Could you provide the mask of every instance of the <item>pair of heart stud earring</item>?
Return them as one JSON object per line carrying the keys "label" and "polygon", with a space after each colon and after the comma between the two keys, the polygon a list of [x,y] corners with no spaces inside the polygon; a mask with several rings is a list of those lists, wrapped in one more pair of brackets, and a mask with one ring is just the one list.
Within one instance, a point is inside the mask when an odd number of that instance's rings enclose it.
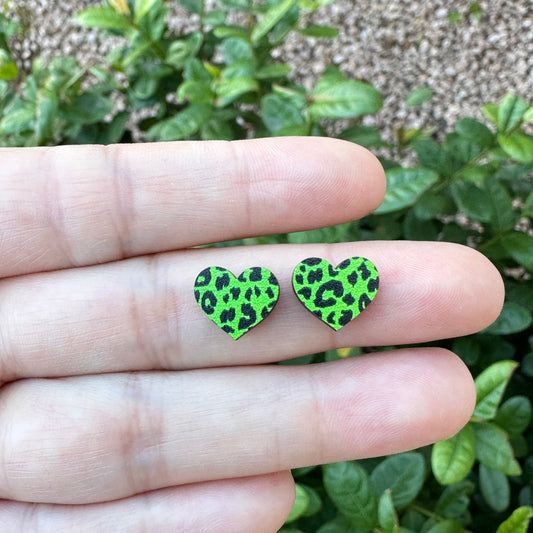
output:
{"label": "pair of heart stud earring", "polygon": [[[363,257],[352,257],[344,260],[336,268],[323,258],[311,257],[299,262],[293,271],[292,281],[295,294],[302,304],[313,314],[332,328],[337,331],[365,310],[375,297],[379,286],[379,276],[376,267],[370,260]],[[212,266],[201,271],[194,282],[194,294],[199,306],[211,321],[236,340],[261,322],[270,314],[278,300],[280,290],[278,281],[271,271],[263,267],[252,267],[245,270],[237,277],[224,267]]]}

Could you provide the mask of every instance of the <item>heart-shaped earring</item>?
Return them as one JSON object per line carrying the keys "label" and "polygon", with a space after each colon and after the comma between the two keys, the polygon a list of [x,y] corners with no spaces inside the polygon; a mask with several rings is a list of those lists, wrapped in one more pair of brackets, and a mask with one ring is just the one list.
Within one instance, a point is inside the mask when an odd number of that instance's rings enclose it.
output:
{"label": "heart-shaped earring", "polygon": [[335,330],[339,330],[362,312],[372,301],[376,295],[379,285],[379,276],[375,265],[368,259],[361,257],[352,257],[341,262],[337,267],[333,267],[328,261],[315,257],[310,257],[300,262],[296,267],[293,273],[293,287],[296,295],[305,307],[324,322]]}
{"label": "heart-shaped earring", "polygon": [[236,340],[265,319],[270,313],[277,302],[279,295],[279,285],[277,279],[270,270],[262,267],[252,267],[244,270],[237,279],[233,273],[223,267],[211,266],[201,271],[196,278],[194,286],[194,294],[197,302],[209,319]]}

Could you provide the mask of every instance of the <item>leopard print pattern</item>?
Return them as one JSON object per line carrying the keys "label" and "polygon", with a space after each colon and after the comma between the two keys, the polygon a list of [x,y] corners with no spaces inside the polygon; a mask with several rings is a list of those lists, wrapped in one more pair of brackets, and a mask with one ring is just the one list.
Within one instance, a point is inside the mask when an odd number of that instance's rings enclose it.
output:
{"label": "leopard print pattern", "polygon": [[379,276],[375,265],[368,259],[361,257],[354,257],[344,260],[335,269],[329,262],[320,258],[312,257],[304,260],[298,264],[293,273],[293,285],[295,293],[306,308],[332,328],[338,330],[355,318],[370,304],[376,295],[379,285]]}
{"label": "leopard print pattern", "polygon": [[222,267],[213,266],[205,269],[197,276],[194,286],[194,296],[200,307],[209,318],[224,331],[236,340],[258,324],[268,316],[274,307],[279,297],[279,285],[277,280],[270,270],[262,267],[254,267],[247,269],[237,278],[228,270]]}

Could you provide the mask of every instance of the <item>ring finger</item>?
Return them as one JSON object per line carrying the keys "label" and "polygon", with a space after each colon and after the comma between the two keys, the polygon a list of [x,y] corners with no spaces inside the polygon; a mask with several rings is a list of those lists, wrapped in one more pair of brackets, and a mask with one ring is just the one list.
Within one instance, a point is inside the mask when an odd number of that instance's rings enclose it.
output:
{"label": "ring finger", "polygon": [[[443,243],[399,242],[362,242],[330,245],[276,246],[191,250],[133,259],[117,263],[0,280],[0,380],[9,381],[24,377],[48,377],[123,371],[162,369],[183,369],[264,363],[345,346],[364,346],[415,343],[472,333],[490,324],[499,312],[503,297],[503,286],[498,272],[483,256],[466,247]],[[380,289],[374,301],[364,313],[335,333],[303,307],[294,295],[291,285],[292,270],[299,261],[310,256],[322,256],[335,265],[354,254],[369,257],[376,265],[380,274]],[[204,316],[194,297],[193,286],[196,275],[209,265],[223,265],[237,274],[250,266],[265,266],[275,273],[281,286],[279,302],[266,320],[236,342]]]}

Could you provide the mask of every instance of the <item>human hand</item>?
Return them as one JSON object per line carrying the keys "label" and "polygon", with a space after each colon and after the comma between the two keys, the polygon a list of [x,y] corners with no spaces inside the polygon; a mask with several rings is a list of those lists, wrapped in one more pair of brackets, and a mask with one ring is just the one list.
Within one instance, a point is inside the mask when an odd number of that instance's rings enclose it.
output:
{"label": "human hand", "polygon": [[[469,334],[493,322],[503,302],[503,284],[497,271],[481,254],[460,245],[432,242],[372,242],[193,249],[196,245],[248,236],[309,229],[357,219],[378,206],[384,194],[384,174],[376,159],[363,149],[343,141],[314,138],[287,138],[233,142],[187,142],[103,147],[89,146],[0,150],[0,381],[0,525],[0,531],[47,532],[80,531],[276,532],[292,506],[293,486],[289,468],[400,452],[452,436],[470,418],[476,397],[469,371],[456,356],[444,350],[426,348],[395,350],[317,365],[299,366],[260,365],[342,346],[408,344]],[[372,259],[380,273],[380,290],[370,308],[336,334],[305,310],[291,291],[292,268],[305,257],[320,256],[335,264],[356,254]],[[275,273],[281,288],[277,307],[265,321],[236,342],[204,317],[193,296],[195,275],[209,265],[222,265],[236,274],[251,266],[265,266]]]}

